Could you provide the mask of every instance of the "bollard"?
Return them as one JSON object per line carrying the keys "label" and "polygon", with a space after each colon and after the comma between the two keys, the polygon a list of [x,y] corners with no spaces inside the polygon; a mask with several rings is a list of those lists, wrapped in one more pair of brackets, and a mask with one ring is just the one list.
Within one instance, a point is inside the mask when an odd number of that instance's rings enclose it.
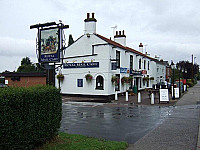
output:
{"label": "bollard", "polygon": [[171,86],[172,90],[171,88],[172,93],[171,94],[173,98],[174,95],[174,91],[173,86]]}
{"label": "bollard", "polygon": [[115,93],[115,100],[118,100],[117,90]]}
{"label": "bollard", "polygon": [[126,92],[126,101],[128,101],[128,92]]}
{"label": "bollard", "polygon": [[141,94],[142,93],[138,92],[138,103],[141,103]]}
{"label": "bollard", "polygon": [[154,93],[152,93],[151,96],[151,103],[153,106],[154,102]]}

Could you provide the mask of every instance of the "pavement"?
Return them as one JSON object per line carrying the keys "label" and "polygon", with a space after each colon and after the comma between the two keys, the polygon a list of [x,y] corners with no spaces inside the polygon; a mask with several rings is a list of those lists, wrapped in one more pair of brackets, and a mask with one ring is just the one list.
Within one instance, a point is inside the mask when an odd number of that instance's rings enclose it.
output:
{"label": "pavement", "polygon": [[[156,106],[174,106],[168,117],[160,124],[138,140],[132,144],[129,143],[129,146],[127,150],[196,150],[200,150],[200,131],[199,127],[200,113],[200,84],[199,82],[193,87],[188,89],[182,96],[179,100],[172,100],[170,95],[170,103],[159,103],[159,95],[155,95],[155,104],[151,105],[149,96],[147,91],[141,91],[142,102],[140,103],[137,102],[137,95],[129,95],[129,100],[125,102],[125,96],[119,96],[117,101],[113,100],[108,103],[102,103],[103,106],[119,106],[119,107],[139,105]],[[91,98],[77,97],[63,96],[63,102],[68,102],[72,101],[79,102],[100,102],[105,99],[99,98]]]}
{"label": "pavement", "polygon": [[154,97],[155,100],[154,105],[151,105],[151,100],[148,92],[146,91],[140,91],[141,95],[141,103],[138,103],[138,99],[137,94],[133,94],[132,92],[131,96],[129,93],[128,100],[127,102],[126,100],[126,96],[124,95],[123,94],[118,96],[118,100],[113,100],[115,99],[106,102],[105,98],[98,97],[94,97],[88,98],[90,97],[85,97],[67,96],[68,95],[63,96],[63,102],[69,102],[67,101],[76,102],[101,102],[105,104],[103,105],[117,105],[121,106],[126,105],[145,105],[150,106],[148,105],[155,106],[174,106],[177,101],[177,98],[176,100],[172,100],[171,95],[169,96],[170,100],[169,103],[164,103],[166,102],[160,103],[159,102],[159,96],[157,92]]}
{"label": "pavement", "polygon": [[176,107],[170,117],[168,118],[161,124],[156,128],[139,140],[135,143],[134,144],[130,144],[128,150],[182,150],[200,150],[200,132],[199,128],[200,102],[200,84],[198,81],[198,84],[193,87],[188,89],[188,92],[183,95],[176,103]]}

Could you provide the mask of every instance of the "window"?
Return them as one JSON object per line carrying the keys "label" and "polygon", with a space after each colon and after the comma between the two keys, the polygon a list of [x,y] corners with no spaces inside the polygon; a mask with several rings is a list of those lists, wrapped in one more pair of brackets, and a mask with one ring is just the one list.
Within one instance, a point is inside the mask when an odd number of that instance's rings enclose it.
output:
{"label": "window", "polygon": [[159,72],[159,68],[157,68],[157,72]]}
{"label": "window", "polygon": [[150,70],[150,62],[148,60],[148,70]]}
{"label": "window", "polygon": [[144,60],[144,69],[146,69],[146,60]]}
{"label": "window", "polygon": [[116,60],[117,68],[120,68],[120,51],[116,51]]}
{"label": "window", "polygon": [[139,69],[141,69],[141,57],[139,60]]}
{"label": "window", "polygon": [[133,57],[134,56],[130,55],[130,70],[134,69],[133,68]]}
{"label": "window", "polygon": [[83,87],[83,79],[77,79],[77,87]]}
{"label": "window", "polygon": [[103,77],[99,75],[98,77],[97,75],[96,82],[96,89],[101,90],[103,90],[103,87],[104,81]]}

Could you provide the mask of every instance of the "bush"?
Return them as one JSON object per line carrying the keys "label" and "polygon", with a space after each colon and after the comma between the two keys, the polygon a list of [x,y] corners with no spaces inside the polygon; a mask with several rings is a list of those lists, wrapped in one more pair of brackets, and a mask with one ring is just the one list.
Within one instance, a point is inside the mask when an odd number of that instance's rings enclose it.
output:
{"label": "bush", "polygon": [[37,87],[23,88],[5,88],[0,90],[0,110],[1,114],[0,119],[1,124],[0,125],[0,148],[5,150],[10,149],[33,149],[34,147],[42,144],[57,134],[59,128],[62,115],[62,105],[61,96],[59,90],[54,87],[50,86],[35,86]]}

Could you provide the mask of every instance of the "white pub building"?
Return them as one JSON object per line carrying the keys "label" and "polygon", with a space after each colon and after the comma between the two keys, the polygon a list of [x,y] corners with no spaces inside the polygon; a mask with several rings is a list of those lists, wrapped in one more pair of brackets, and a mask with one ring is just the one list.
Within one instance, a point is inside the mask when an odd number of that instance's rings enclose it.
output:
{"label": "white pub building", "polygon": [[[66,48],[65,53],[63,60],[64,63],[61,68],[57,73],[62,73],[64,76],[64,80],[62,81],[60,86],[62,94],[88,95],[97,96],[105,96],[109,98],[114,96],[115,92],[122,93],[129,89],[137,88],[137,90],[141,90],[147,88],[152,88],[152,85],[158,82],[165,81],[166,70],[166,66],[157,59],[153,58],[148,55],[143,53],[143,46],[141,42],[139,45],[139,51],[126,46],[126,36],[124,31],[116,31],[116,35],[114,37],[114,41],[96,33],[96,25],[97,21],[94,16],[93,12],[91,16],[87,12],[87,17],[84,21],[85,25],[84,35],[80,37],[71,45]],[[162,68],[161,70],[164,72],[158,72],[158,68]],[[59,87],[57,79],[56,80],[56,86]]]}

